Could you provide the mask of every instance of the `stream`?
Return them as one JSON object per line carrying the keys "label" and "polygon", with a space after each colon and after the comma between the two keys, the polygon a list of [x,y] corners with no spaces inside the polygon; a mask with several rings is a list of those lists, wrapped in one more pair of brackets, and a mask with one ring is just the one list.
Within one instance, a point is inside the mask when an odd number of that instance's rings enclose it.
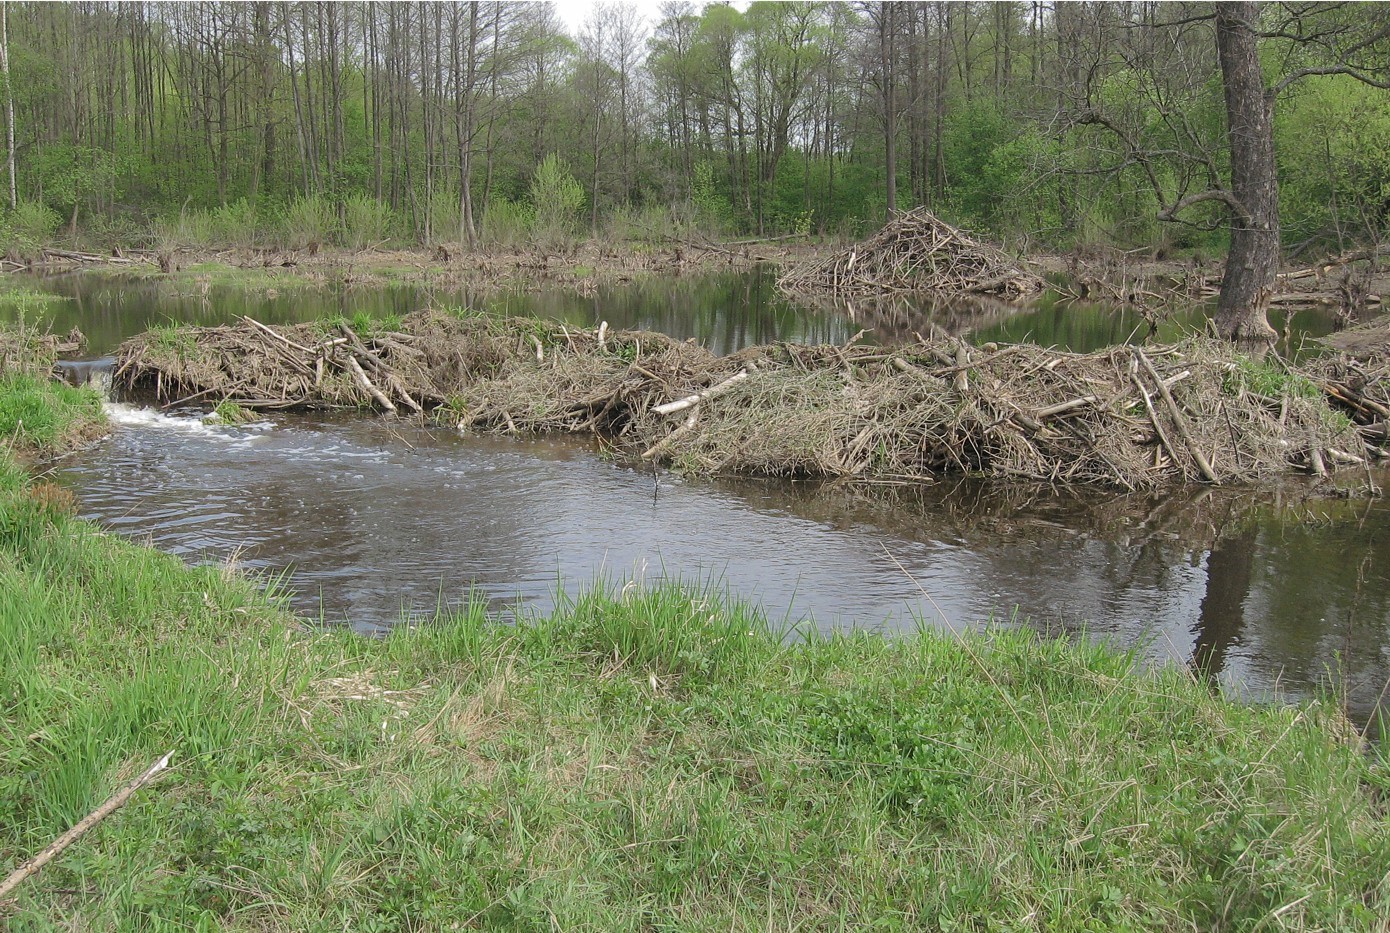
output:
{"label": "stream", "polygon": [[[1188,665],[1247,697],[1304,697],[1333,684],[1355,722],[1370,721],[1390,678],[1390,506],[1381,499],[1319,499],[1297,482],[1266,490],[1185,489],[1164,497],[954,480],[916,487],[850,487],[829,483],[693,479],[610,461],[583,439],[465,437],[401,420],[279,413],[238,428],[203,424],[199,412],[140,408],[110,402],[111,436],[57,464],[56,477],[80,497],[82,515],[111,530],[196,561],[232,562],[274,580],[303,615],[372,632],[430,616],[438,607],[481,595],[500,610],[549,607],[557,596],[602,581],[677,579],[758,603],[775,623],[819,631],[1017,625],[1106,639],[1153,662]],[[700,340],[720,354],[767,341],[843,342],[867,325],[865,308],[849,316],[798,308],[778,296],[766,272],[649,282],[582,298],[569,292],[489,297],[394,288],[254,289],[162,283],[86,273],[32,281],[66,300],[44,304],[42,318],[57,330],[81,327],[96,361],[71,365],[70,378],[101,377],[102,359],[123,338],[160,322],[220,323],[246,313],[273,324],[343,313],[402,314],[430,300],[557,318],[582,326],[642,327]],[[974,324],[977,341],[1022,336],[1083,350],[1126,338],[1138,325],[1119,314],[1044,306],[1009,317],[951,311]],[[941,309],[921,308],[915,325],[926,328]]]}

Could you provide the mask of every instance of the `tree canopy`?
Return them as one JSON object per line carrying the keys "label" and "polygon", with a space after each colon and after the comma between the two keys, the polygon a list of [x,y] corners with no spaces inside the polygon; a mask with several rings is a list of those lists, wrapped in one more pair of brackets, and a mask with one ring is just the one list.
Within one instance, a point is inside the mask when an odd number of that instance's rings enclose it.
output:
{"label": "tree canopy", "polygon": [[[399,240],[503,241],[540,217],[575,229],[668,230],[685,226],[725,235],[812,232],[859,235],[881,224],[890,209],[924,205],[951,222],[1029,249],[1107,244],[1225,250],[1228,231],[1219,191],[1229,187],[1230,150],[1211,4],[1179,3],[839,3],[798,1],[735,6],[667,1],[651,23],[632,6],[600,5],[575,36],[568,34],[549,3],[8,3],[7,40],[19,208],[6,222],[48,236],[60,227],[119,237],[179,220],[192,235],[250,240],[270,222],[364,227]],[[1259,16],[1259,58],[1278,99],[1273,125],[1285,246],[1340,248],[1381,239],[1390,213],[1390,166],[1379,143],[1390,136],[1390,95],[1351,72],[1384,56],[1384,29],[1374,4],[1265,4]],[[563,205],[535,203],[536,192],[563,192]]]}

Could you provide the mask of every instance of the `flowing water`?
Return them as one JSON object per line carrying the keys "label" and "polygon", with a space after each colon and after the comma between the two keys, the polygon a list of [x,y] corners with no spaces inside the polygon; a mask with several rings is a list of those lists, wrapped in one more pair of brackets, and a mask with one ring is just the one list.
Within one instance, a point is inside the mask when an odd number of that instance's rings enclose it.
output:
{"label": "flowing water", "polygon": [[[368,632],[429,615],[438,606],[482,595],[499,607],[547,607],[557,595],[601,580],[676,579],[709,585],[759,603],[775,621],[817,630],[1018,624],[1107,638],[1154,660],[1190,665],[1247,694],[1303,696],[1330,682],[1343,692],[1353,718],[1368,722],[1390,678],[1390,509],[1380,500],[1319,500],[1297,486],[1264,492],[1194,489],[1163,497],[1074,492],[958,480],[913,488],[847,488],[837,484],[684,479],[605,460],[589,443],[566,438],[525,440],[467,437],[391,419],[282,415],[242,428],[206,425],[197,412],[159,411],[111,403],[111,436],[59,465],[57,475],[79,494],[85,518],[196,561],[230,561],[281,579],[297,610]],[[803,311],[776,297],[765,274],[605,290],[588,299],[547,293],[491,299],[511,312],[564,318],[582,326],[646,327],[703,340],[719,353],[764,340],[845,341],[867,323],[865,308],[849,316]],[[217,323],[245,313],[270,321],[298,320],[333,313],[404,313],[425,299],[412,289],[356,289],[270,294],[246,290],[195,296],[146,284],[77,275],[43,285],[73,298],[48,313],[58,329],[81,326],[98,355],[154,321]],[[951,311],[987,328],[1067,328],[1073,347],[1125,338],[1113,316],[1078,324],[1045,307],[1011,318],[989,311]],[[68,364],[69,379],[102,378],[102,363]],[[951,319],[942,309],[922,309],[908,330]],[[477,303],[470,295],[435,296],[435,302]]]}

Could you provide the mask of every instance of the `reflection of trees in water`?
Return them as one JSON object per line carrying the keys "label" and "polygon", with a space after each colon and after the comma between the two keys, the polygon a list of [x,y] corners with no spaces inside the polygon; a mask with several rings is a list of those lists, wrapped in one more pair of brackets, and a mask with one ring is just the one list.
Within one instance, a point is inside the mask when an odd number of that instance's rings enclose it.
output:
{"label": "reflection of trees in water", "polygon": [[775,279],[768,269],[703,276],[645,278],[633,284],[600,288],[590,297],[566,290],[548,290],[490,300],[486,306],[513,315],[532,315],[571,323],[580,327],[594,327],[604,319],[614,328],[655,330],[681,339],[694,337],[717,354],[734,352],[747,346],[782,341],[809,343],[843,342],[852,332],[851,325],[836,313],[803,309],[786,300],[775,288]]}
{"label": "reflection of trees in water", "polygon": [[1349,714],[1365,723],[1390,674],[1390,568],[1379,542],[1390,540],[1390,511],[1384,505],[1310,498],[1298,485],[1267,490],[1181,489],[1162,496],[1067,490],[961,479],[923,486],[883,488],[826,483],[759,489],[758,503],[843,529],[868,525],[907,540],[937,539],[961,548],[980,569],[981,587],[1035,594],[1058,605],[1058,620],[1033,618],[1034,625],[1065,633],[1107,634],[1087,624],[1105,620],[1083,617],[1087,606],[1099,611],[1125,603],[1153,609],[1144,619],[1110,619],[1128,637],[1145,638],[1138,624],[1175,640],[1175,653],[1195,670],[1214,678],[1235,668],[1238,677],[1261,689],[1280,684],[1305,695],[1335,670],[1345,682]]}
{"label": "reflection of trees in water", "polygon": [[798,303],[847,318],[856,328],[866,329],[874,341],[884,344],[909,343],[923,337],[964,335],[1007,319],[1021,312],[1020,306],[978,296],[954,295],[949,296],[926,293],[887,296],[873,300],[853,300],[831,295],[797,293],[795,297]]}
{"label": "reflection of trees in water", "polygon": [[1194,632],[1196,637],[1191,662],[1194,671],[1213,679],[1224,670],[1229,649],[1239,641],[1244,623],[1244,605],[1249,593],[1256,540],[1256,527],[1250,525],[1235,535],[1219,538],[1207,555],[1205,591]]}

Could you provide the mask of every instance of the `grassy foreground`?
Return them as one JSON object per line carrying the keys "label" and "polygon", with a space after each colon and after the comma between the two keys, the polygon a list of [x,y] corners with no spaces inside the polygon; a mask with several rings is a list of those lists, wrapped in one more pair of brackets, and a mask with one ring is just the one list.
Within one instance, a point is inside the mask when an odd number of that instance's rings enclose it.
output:
{"label": "grassy foreground", "polygon": [[1185,929],[1383,929],[1390,906],[1390,827],[1381,797],[1390,787],[1385,766],[1357,751],[1334,708],[1255,708],[1223,701],[1181,673],[1136,674],[1127,655],[1011,631],[960,640],[929,632],[893,640],[861,635],[786,644],[746,607],[677,589],[594,590],[547,617],[504,626],[476,606],[443,613],[435,623],[378,640],[302,627],[243,577],[216,567],[188,568],[175,558],[100,533],[70,516],[71,502],[0,455],[0,875],[43,847],[130,777],[173,748],[172,769],[0,905],[0,926],[24,929],[274,930]]}

